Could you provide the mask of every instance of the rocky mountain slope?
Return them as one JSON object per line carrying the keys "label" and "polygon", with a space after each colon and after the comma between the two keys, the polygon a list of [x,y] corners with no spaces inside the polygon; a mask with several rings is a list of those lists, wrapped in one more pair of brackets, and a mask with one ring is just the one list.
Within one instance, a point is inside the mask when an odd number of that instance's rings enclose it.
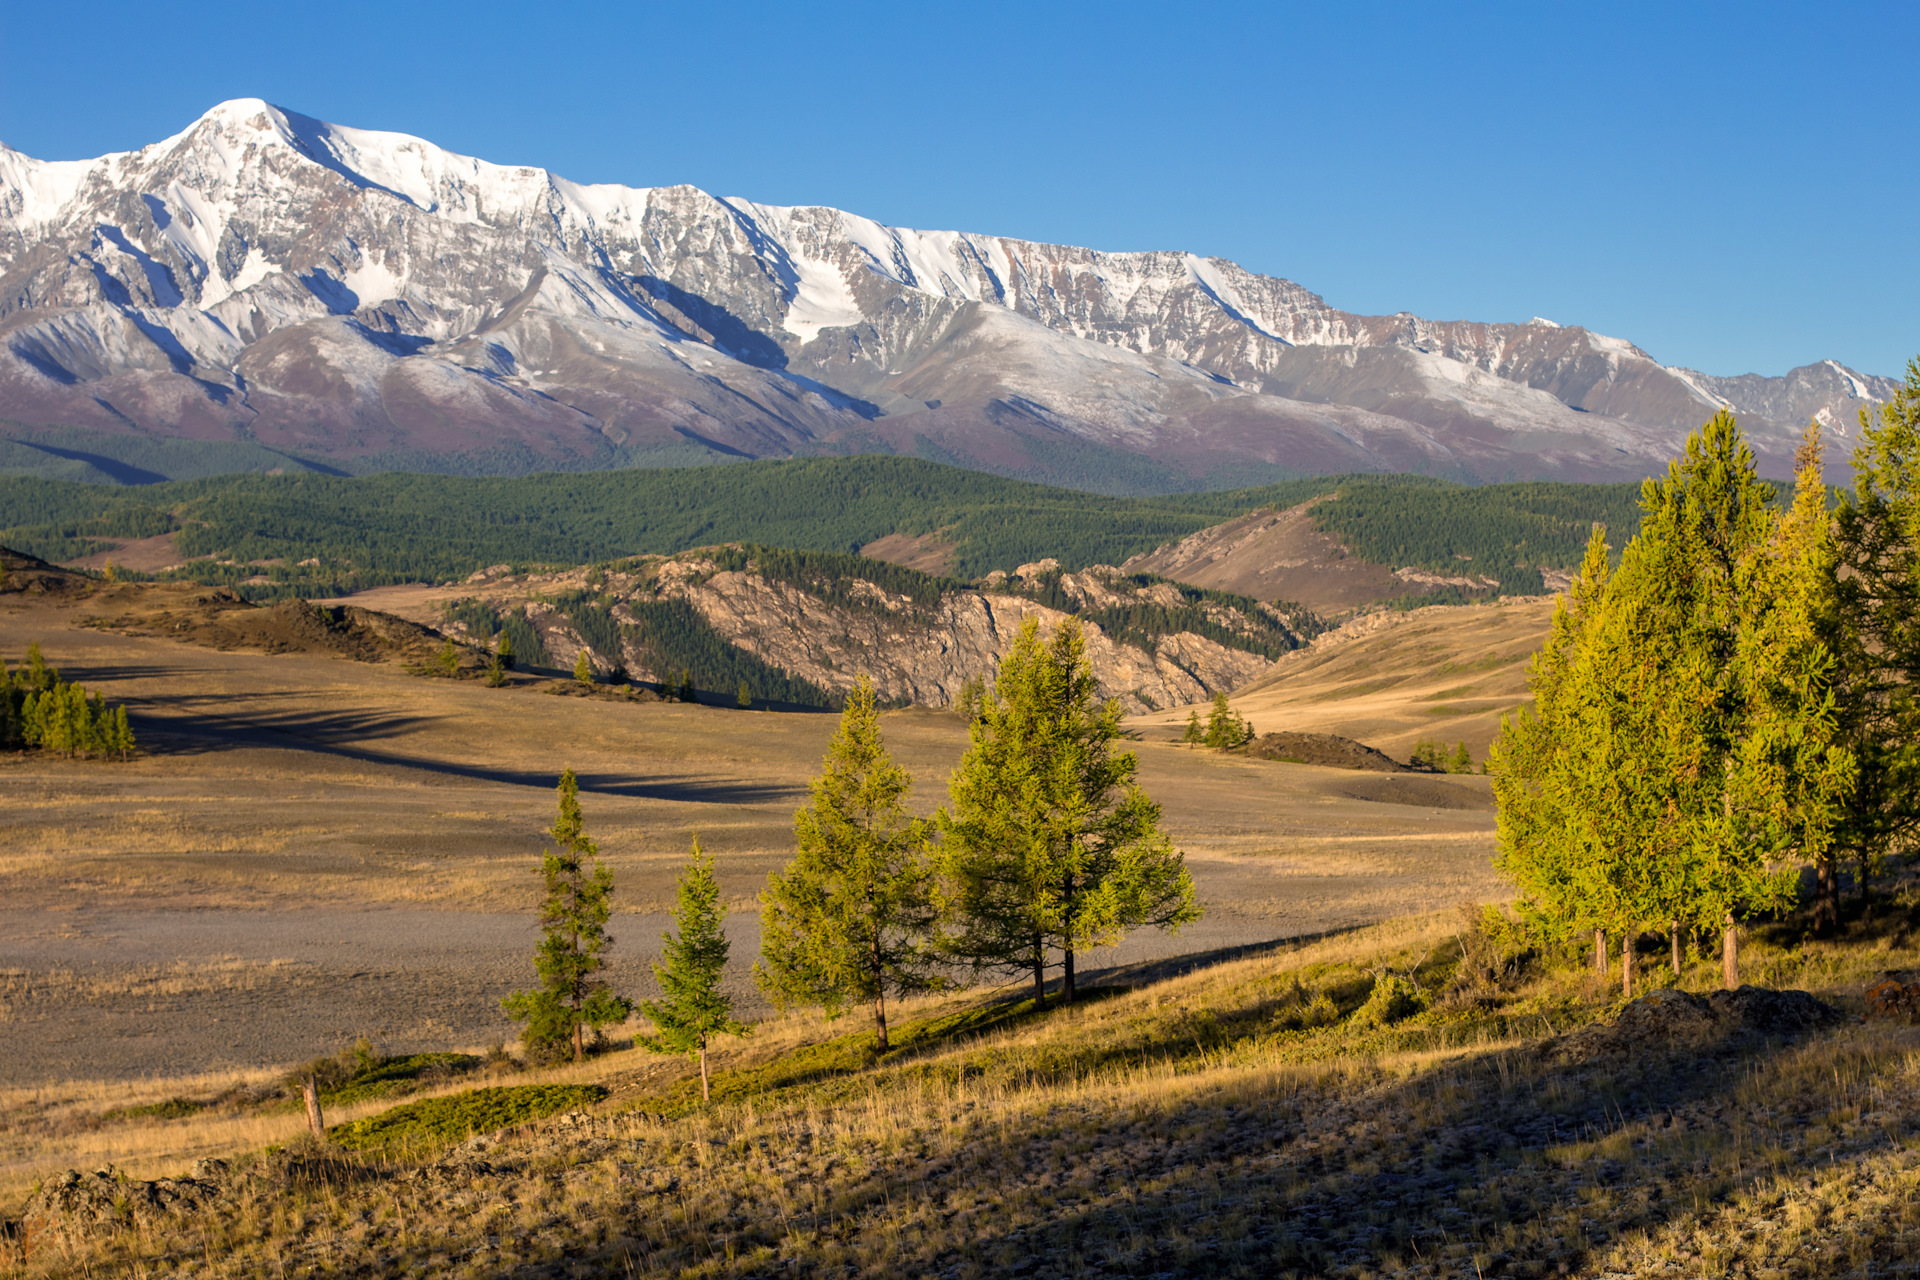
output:
{"label": "rocky mountain slope", "polygon": [[[1036,618],[1045,633],[1073,614],[1086,623],[1089,655],[1102,692],[1134,712],[1183,705],[1250,683],[1318,631],[1313,615],[1099,567],[1064,574],[1053,560],[1027,565],[968,587],[853,557],[804,556],[758,548],[725,547],[546,574],[481,573],[468,585],[413,608],[414,615],[487,647],[508,619],[524,619],[554,669],[571,670],[581,653],[602,677],[619,669],[633,679],[673,685],[688,665],[702,694],[731,702],[736,690],[708,673],[719,670],[709,636],[831,699],[845,693],[862,674],[872,677],[879,697],[901,705],[950,706],[962,699],[968,681],[989,681],[1024,620]],[[698,618],[663,627],[661,607],[684,602]],[[740,680],[755,684],[750,668],[734,667]]]}
{"label": "rocky mountain slope", "polygon": [[1628,342],[1545,321],[1493,324],[1345,314],[1298,285],[1184,252],[1111,253],[990,236],[893,228],[833,208],[776,208],[680,187],[583,186],[538,169],[488,164],[403,135],[334,126],[251,99],[224,103],[164,142],[90,161],[42,162],[0,146],[0,419],[51,460],[168,436],[231,445],[251,468],[273,459],[353,470],[425,467],[497,472],[883,449],[1087,487],[1140,491],[1335,470],[1418,470],[1468,479],[1637,477],[1672,453],[1679,436],[1726,402],[1738,409],[1771,471],[1782,471],[1807,416],[1840,433],[1892,384],[1821,361],[1779,378],[1716,378],[1665,366]]}

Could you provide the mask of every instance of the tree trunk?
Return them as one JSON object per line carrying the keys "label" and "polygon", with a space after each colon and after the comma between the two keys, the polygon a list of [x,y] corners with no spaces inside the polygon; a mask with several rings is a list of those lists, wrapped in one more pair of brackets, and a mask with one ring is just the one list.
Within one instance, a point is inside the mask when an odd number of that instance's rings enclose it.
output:
{"label": "tree trunk", "polygon": [[702,1089],[703,1102],[710,1102],[710,1090],[707,1049],[703,1038],[698,1051]]}
{"label": "tree trunk", "polygon": [[877,1028],[877,1052],[884,1053],[889,1050],[889,1043],[884,1001],[884,989],[876,996],[875,1005],[875,1013]]}
{"label": "tree trunk", "polygon": [[1861,906],[1863,919],[1867,918],[1870,901],[1869,870],[1870,866],[1868,853],[1864,847],[1860,850],[1859,867],[1859,901]]}
{"label": "tree trunk", "polygon": [[1044,946],[1042,939],[1036,935],[1033,954],[1033,968],[1036,1008],[1043,1008],[1045,1001]]}
{"label": "tree trunk", "polygon": [[1830,936],[1837,929],[1838,921],[1837,872],[1837,859],[1830,854],[1820,860],[1817,869],[1815,903],[1812,924],[1813,934],[1818,937]]}
{"label": "tree trunk", "polygon": [[1604,979],[1608,972],[1606,931],[1597,927],[1594,932],[1594,968],[1596,975]]}
{"label": "tree trunk", "polygon": [[1622,999],[1631,1000],[1633,996],[1633,933],[1629,930],[1623,932],[1621,956]]}
{"label": "tree trunk", "polygon": [[576,1008],[573,1032],[574,1061],[577,1066],[583,1059],[583,1025],[579,1017],[579,1013]]}
{"label": "tree trunk", "polygon": [[303,1094],[308,1128],[315,1139],[324,1142],[326,1138],[326,1133],[315,1076],[309,1075],[303,1083]]}
{"label": "tree trunk", "polygon": [[1678,980],[1682,972],[1682,947],[1680,926],[1678,920],[1670,921],[1669,935],[1670,939],[1671,961],[1673,976]]}
{"label": "tree trunk", "polygon": [[1735,990],[1739,987],[1737,929],[1733,914],[1729,911],[1726,916],[1723,937],[1723,982],[1726,990]]}
{"label": "tree trunk", "polygon": [[1063,981],[1063,1002],[1068,1003],[1073,1002],[1075,994],[1075,983],[1074,952],[1070,941],[1063,949],[1064,956]]}

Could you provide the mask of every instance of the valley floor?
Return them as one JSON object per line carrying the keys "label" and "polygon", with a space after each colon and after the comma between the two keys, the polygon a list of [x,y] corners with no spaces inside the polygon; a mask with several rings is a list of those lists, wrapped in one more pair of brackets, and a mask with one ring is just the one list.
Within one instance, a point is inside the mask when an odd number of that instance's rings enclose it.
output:
{"label": "valley floor", "polygon": [[[0,755],[0,1023],[6,1030],[0,1084],[122,1079],[262,1068],[328,1051],[363,1033],[397,1051],[483,1046],[512,1036],[498,997],[529,979],[537,862],[562,767],[580,771],[587,822],[617,878],[615,980],[644,997],[675,874],[695,833],[716,856],[736,938],[734,989],[749,1016],[766,1012],[748,978],[759,887],[792,853],[791,821],[835,727],[835,717],[576,698],[410,675],[399,666],[296,653],[227,652],[82,626],[97,607],[13,596],[0,598],[0,654],[16,664],[34,639],[65,676],[128,706],[144,752],[128,764]],[[1346,771],[1234,758],[1151,740],[1140,745],[1142,778],[1188,857],[1207,916],[1178,935],[1142,934],[1090,967],[1211,953],[1499,895],[1483,779],[1448,780],[1463,791],[1450,809],[1381,802],[1377,780]],[[965,745],[965,726],[951,714],[909,711],[886,716],[888,745],[916,777],[915,807],[931,811]]]}

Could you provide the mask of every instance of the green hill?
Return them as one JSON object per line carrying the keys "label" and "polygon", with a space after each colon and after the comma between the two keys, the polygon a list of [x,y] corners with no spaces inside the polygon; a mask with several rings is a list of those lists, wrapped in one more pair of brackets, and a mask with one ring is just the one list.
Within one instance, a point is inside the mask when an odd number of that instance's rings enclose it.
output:
{"label": "green hill", "polygon": [[1592,520],[1637,521],[1633,486],[1530,484],[1470,488],[1426,477],[1373,475],[1304,479],[1246,489],[1122,499],[1018,481],[911,458],[864,455],[705,467],[488,478],[392,473],[361,477],[236,474],[124,488],[26,477],[0,477],[0,542],[54,561],[74,560],[119,540],[176,531],[175,545],[196,580],[233,583],[263,573],[273,581],[249,589],[250,595],[331,594],[395,582],[452,580],[491,564],[576,564],[732,541],[847,553],[889,534],[938,534],[953,546],[948,572],[961,579],[1051,556],[1068,569],[1125,559],[1257,507],[1288,507],[1337,488],[1346,499],[1315,514],[1364,558],[1447,567],[1470,555],[1482,566],[1573,564]]}

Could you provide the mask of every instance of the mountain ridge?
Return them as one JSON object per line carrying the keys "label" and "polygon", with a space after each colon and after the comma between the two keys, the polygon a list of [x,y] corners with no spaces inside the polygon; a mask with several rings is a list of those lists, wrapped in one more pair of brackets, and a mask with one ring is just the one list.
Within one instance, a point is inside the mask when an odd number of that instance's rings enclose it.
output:
{"label": "mountain ridge", "polygon": [[1806,418],[1820,418],[1837,449],[1857,409],[1889,394],[1894,383],[1823,360],[1776,378],[1722,378],[1662,365],[1633,343],[1538,319],[1520,324],[1351,315],[1292,282],[1184,251],[1111,252],[968,233],[897,228],[827,206],[774,206],[678,186],[581,185],[537,167],[493,165],[404,135],[336,126],[250,98],[221,104],[167,140],[88,161],[43,162],[0,147],[0,415],[29,446],[57,427],[107,440],[169,438],[246,445],[348,470],[403,466],[505,472],[853,452],[903,452],[1017,476],[1141,493],[1341,471],[1418,471],[1465,480],[1634,478],[1660,464],[1685,432],[1725,403],[1737,408],[1769,472],[1783,473]]}

